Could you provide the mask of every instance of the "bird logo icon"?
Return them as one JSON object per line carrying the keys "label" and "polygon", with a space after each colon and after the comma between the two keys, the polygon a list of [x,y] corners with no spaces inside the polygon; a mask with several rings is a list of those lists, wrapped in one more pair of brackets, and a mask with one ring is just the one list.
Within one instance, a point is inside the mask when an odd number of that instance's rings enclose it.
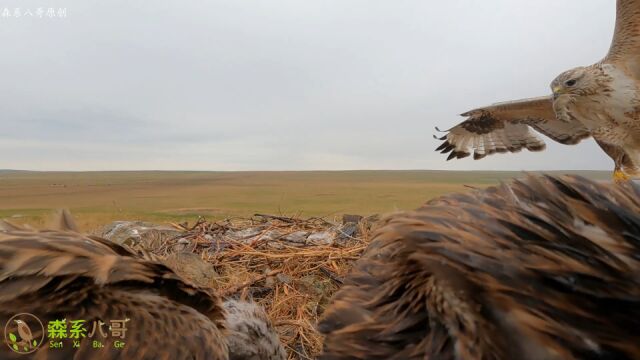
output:
{"label": "bird logo icon", "polygon": [[28,313],[21,313],[15,315],[8,320],[4,328],[5,342],[9,347],[13,351],[20,354],[29,354],[37,350],[44,340],[44,327],[42,323],[35,315]]}

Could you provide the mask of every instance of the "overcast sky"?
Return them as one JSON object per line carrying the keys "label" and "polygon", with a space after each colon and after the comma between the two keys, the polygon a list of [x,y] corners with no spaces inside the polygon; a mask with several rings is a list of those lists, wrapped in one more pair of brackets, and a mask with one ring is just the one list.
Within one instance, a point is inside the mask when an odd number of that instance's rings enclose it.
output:
{"label": "overcast sky", "polygon": [[[575,147],[548,143],[546,152],[497,155],[480,161],[466,160],[446,162],[443,156],[433,151],[439,143],[432,138],[435,125],[446,129],[462,119],[456,114],[494,102],[549,94],[550,80],[566,69],[599,61],[608,49],[614,25],[614,0],[410,0],[259,0],[198,1],[80,0],[0,0],[0,12],[9,7],[12,17],[0,17],[0,168],[55,170],[179,169],[191,170],[460,169],[510,170],[569,169],[613,169],[612,161],[590,140]],[[66,17],[37,17],[38,8],[66,8]],[[35,15],[14,17],[16,8]]]}

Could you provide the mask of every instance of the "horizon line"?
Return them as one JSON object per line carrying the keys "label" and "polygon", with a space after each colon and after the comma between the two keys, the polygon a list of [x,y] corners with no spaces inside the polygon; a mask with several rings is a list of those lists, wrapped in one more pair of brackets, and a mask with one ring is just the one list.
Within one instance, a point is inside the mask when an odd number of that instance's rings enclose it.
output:
{"label": "horizon line", "polygon": [[224,172],[228,173],[235,172],[364,172],[369,171],[392,172],[426,171],[437,172],[526,172],[611,172],[611,170],[605,169],[544,169],[526,170],[522,169],[518,170],[498,170],[484,169],[480,170],[476,169],[447,170],[437,169],[323,169],[301,170],[212,170],[195,170],[173,169],[169,170],[155,169],[133,169],[111,170],[41,170],[19,169],[0,169],[0,172]]}

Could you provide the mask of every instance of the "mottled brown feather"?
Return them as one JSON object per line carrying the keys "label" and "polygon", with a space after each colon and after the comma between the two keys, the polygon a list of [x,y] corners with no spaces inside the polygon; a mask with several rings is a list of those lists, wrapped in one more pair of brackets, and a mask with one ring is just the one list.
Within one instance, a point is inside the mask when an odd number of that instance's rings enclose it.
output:
{"label": "mottled brown feather", "polygon": [[318,327],[326,336],[322,359],[640,359],[640,189],[634,184],[617,185],[596,183],[579,177],[528,177],[524,180],[479,191],[451,195],[431,201],[416,211],[392,215],[384,219],[375,233],[373,241],[334,297]]}
{"label": "mottled brown feather", "polygon": [[[92,349],[90,340],[82,341],[79,349],[72,348],[69,342],[64,349],[49,349],[46,344],[37,350],[33,358],[40,359],[227,359],[227,346],[224,337],[224,316],[220,301],[215,295],[184,280],[163,264],[144,260],[122,247],[103,239],[67,231],[31,231],[14,228],[0,232],[0,323],[4,324],[15,313],[27,312],[35,315],[45,323],[58,319],[81,319],[90,322],[100,319],[104,321],[129,318],[126,345],[121,351],[113,348],[116,338],[108,337],[104,339],[105,349]],[[3,346],[0,354],[1,358],[24,358]]]}

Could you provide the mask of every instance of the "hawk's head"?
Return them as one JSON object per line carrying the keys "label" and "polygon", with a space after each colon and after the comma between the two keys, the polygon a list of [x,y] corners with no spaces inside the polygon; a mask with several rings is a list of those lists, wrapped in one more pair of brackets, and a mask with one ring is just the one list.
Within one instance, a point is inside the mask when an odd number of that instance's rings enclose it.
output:
{"label": "hawk's head", "polygon": [[579,67],[563,72],[551,82],[551,88],[553,92],[554,100],[556,100],[563,95],[569,95],[569,97],[581,96],[593,93],[594,89],[597,89],[598,85],[595,72],[589,70],[591,68]]}

